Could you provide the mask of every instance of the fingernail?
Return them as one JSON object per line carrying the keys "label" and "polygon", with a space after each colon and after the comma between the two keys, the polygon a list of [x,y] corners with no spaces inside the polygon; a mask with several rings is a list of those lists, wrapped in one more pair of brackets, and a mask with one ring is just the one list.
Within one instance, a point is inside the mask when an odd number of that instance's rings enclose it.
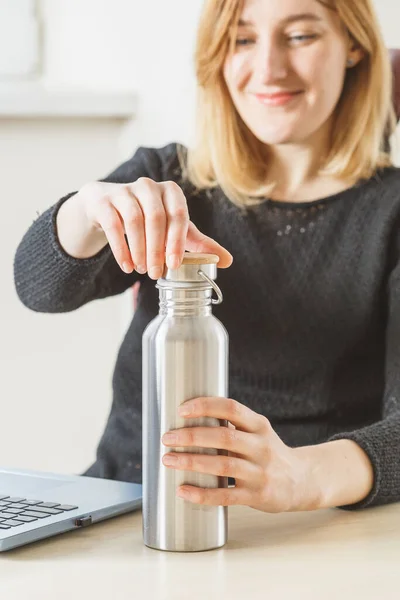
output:
{"label": "fingernail", "polygon": [[172,433],[167,433],[163,435],[162,439],[163,443],[167,444],[171,444],[175,442],[176,440],[176,435]]}
{"label": "fingernail", "polygon": [[133,269],[131,265],[127,262],[124,262],[123,265],[123,270],[127,273],[131,273]]}
{"label": "fingernail", "polygon": [[176,492],[176,495],[182,498],[188,498],[190,497],[190,493],[188,490],[184,489],[178,488]]}
{"label": "fingernail", "polygon": [[173,270],[178,269],[180,265],[180,256],[177,254],[172,254],[168,256],[167,261],[167,267]]}
{"label": "fingernail", "polygon": [[136,267],[136,271],[140,274],[142,274],[146,273],[146,267],[142,265],[137,265]]}
{"label": "fingernail", "polygon": [[177,458],[175,455],[165,454],[163,458],[163,463],[166,465],[173,465],[177,463]]}
{"label": "fingernail", "polygon": [[192,408],[190,405],[184,404],[179,407],[178,412],[181,416],[186,416],[191,414],[192,412]]}
{"label": "fingernail", "polygon": [[149,276],[153,279],[158,279],[161,277],[162,273],[162,269],[159,267],[151,267],[149,271]]}

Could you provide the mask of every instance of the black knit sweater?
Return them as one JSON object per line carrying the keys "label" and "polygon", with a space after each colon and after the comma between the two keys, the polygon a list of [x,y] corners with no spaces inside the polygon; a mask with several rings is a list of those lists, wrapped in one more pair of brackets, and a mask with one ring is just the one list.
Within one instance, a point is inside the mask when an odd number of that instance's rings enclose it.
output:
{"label": "black knit sweater", "polygon": [[[234,261],[230,268],[218,270],[218,282],[224,294],[224,302],[212,310],[226,327],[230,336],[229,396],[267,417],[284,442],[293,447],[315,444],[334,439],[347,438],[359,444],[369,456],[374,468],[374,487],[368,497],[360,503],[340,508],[354,509],[400,501],[400,170],[394,167],[380,170],[368,181],[363,180],[350,189],[316,201],[306,202],[286,202],[267,199],[263,204],[243,210],[231,203],[219,188],[212,191],[196,193],[191,185],[181,179],[176,143],[161,149],[141,148],[103,181],[125,183],[146,175],[156,181],[175,180],[186,194],[191,219],[202,232],[215,239],[232,253]],[[22,239],[15,256],[15,286],[21,301],[32,310],[46,312],[65,312],[74,310],[90,301],[122,293],[136,281],[141,280],[137,309],[118,353],[113,379],[113,401],[108,421],[97,451],[97,460],[84,474],[141,483],[141,400],[142,374],[141,347],[143,330],[158,313],[158,292],[148,275],[125,274],[118,266],[108,246],[91,259],[75,259],[64,252],[58,241],[56,227],[57,210],[69,194],[37,218]]]}

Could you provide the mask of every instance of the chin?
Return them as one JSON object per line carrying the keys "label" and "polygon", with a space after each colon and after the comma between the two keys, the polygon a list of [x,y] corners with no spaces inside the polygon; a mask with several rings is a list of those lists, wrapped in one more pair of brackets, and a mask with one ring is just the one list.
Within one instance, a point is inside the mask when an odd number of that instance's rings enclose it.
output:
{"label": "chin", "polygon": [[256,138],[260,141],[265,144],[271,145],[286,144],[298,142],[304,139],[304,130],[302,133],[300,123],[296,123],[292,118],[290,121],[282,119],[277,119],[271,128],[271,126],[266,126],[265,122],[251,123],[247,122],[247,126]]}
{"label": "chin", "polygon": [[299,137],[295,132],[277,132],[274,134],[268,133],[252,130],[253,133],[258,140],[267,145],[280,145],[294,143],[301,141]]}

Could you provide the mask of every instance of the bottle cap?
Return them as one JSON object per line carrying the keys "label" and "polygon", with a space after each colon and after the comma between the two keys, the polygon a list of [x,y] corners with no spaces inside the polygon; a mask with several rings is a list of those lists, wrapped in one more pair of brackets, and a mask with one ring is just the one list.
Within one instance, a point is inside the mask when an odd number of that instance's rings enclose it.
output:
{"label": "bottle cap", "polygon": [[185,282],[200,282],[204,283],[204,278],[199,273],[199,269],[203,272],[210,278],[214,280],[217,278],[217,264],[220,260],[218,255],[213,254],[185,252],[181,265],[178,269],[169,269],[165,264],[162,278],[166,281]]}
{"label": "bottle cap", "polygon": [[213,288],[217,295],[218,300],[212,300],[212,304],[220,304],[223,299],[222,293],[215,281],[217,277],[217,264],[220,260],[218,255],[201,253],[195,253],[185,252],[181,266],[177,269],[169,269],[165,264],[162,278],[157,281],[157,288],[171,287],[176,288],[191,288],[195,283],[197,289]]}
{"label": "bottle cap", "polygon": [[185,252],[182,263],[184,265],[191,265],[195,264],[196,265],[217,264],[220,260],[218,255],[213,254],[201,253],[197,253]]}

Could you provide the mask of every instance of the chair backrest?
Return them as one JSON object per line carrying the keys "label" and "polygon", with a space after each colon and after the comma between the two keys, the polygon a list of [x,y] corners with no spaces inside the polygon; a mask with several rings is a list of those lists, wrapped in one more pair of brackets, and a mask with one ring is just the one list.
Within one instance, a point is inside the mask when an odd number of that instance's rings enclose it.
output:
{"label": "chair backrest", "polygon": [[390,49],[389,51],[392,67],[394,79],[393,92],[393,101],[398,121],[400,120],[400,49]]}

